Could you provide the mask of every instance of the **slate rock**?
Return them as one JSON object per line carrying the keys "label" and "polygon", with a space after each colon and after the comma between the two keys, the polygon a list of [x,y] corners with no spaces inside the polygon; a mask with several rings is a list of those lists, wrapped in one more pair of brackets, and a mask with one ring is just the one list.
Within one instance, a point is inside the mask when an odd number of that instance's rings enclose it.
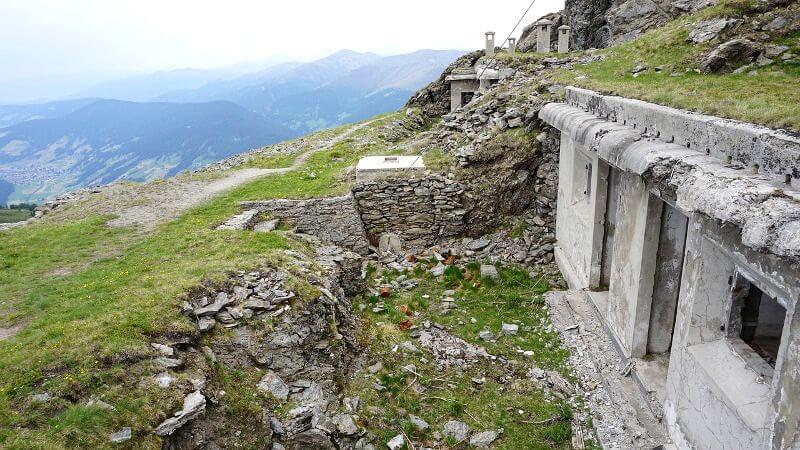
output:
{"label": "slate rock", "polygon": [[260,222],[255,225],[253,229],[256,232],[269,232],[274,231],[279,223],[279,219],[274,219],[268,221]]}
{"label": "slate rock", "polygon": [[335,450],[335,447],[328,436],[323,431],[316,429],[312,429],[299,434],[294,437],[294,449],[299,450]]}
{"label": "slate rock", "polygon": [[216,324],[216,319],[204,317],[199,319],[198,324],[198,328],[200,332],[206,332],[210,331],[214,328]]}
{"label": "slate rock", "polygon": [[336,414],[332,419],[333,424],[338,432],[344,435],[350,436],[358,433],[359,430],[352,417],[350,414]]}
{"label": "slate rock", "polygon": [[389,441],[387,443],[387,447],[391,450],[400,450],[405,444],[405,439],[403,435],[404,434],[398,434]]}
{"label": "slate rock", "polygon": [[119,443],[127,441],[132,438],[132,432],[130,427],[123,427],[120,431],[109,434],[109,441],[113,443]]}
{"label": "slate rock", "polygon": [[163,356],[170,357],[174,355],[174,349],[170,346],[157,343],[151,343],[151,347],[152,347],[156,350]]}
{"label": "slate rock", "polygon": [[268,393],[278,400],[284,401],[288,398],[290,391],[289,387],[284,382],[276,372],[269,371],[261,380],[257,385],[257,389],[262,392]]}
{"label": "slate rock", "polygon": [[493,279],[499,279],[499,274],[496,267],[492,265],[480,265],[480,273],[482,278]]}
{"label": "slate rock", "polygon": [[162,357],[157,357],[154,361],[157,366],[164,369],[180,369],[183,365],[183,361],[179,359],[174,358]]}
{"label": "slate rock", "polygon": [[488,449],[494,441],[496,441],[500,435],[504,431],[501,429],[499,430],[489,430],[480,432],[475,434],[470,438],[469,442],[470,446],[475,447],[481,449]]}
{"label": "slate rock", "polygon": [[720,45],[709,53],[702,61],[699,67],[700,71],[704,73],[725,73],[730,72],[739,66],[752,61],[758,52],[757,45],[748,39],[740,38],[736,38]]}
{"label": "slate rock", "polygon": [[443,434],[448,437],[452,438],[459,442],[466,440],[469,435],[470,429],[469,425],[463,422],[459,421],[452,420],[445,423],[443,430]]}
{"label": "slate rock", "polygon": [[429,428],[429,424],[423,419],[419,417],[414,415],[410,415],[409,420],[416,429],[420,431],[423,431]]}
{"label": "slate rock", "polygon": [[519,329],[519,325],[515,324],[511,324],[503,323],[502,326],[502,333],[507,336],[515,335],[518,333]]}
{"label": "slate rock", "polygon": [[51,394],[46,392],[45,393],[35,394],[30,396],[30,400],[33,402],[37,402],[42,403],[49,402],[53,398]]}
{"label": "slate rock", "polygon": [[489,246],[490,242],[488,239],[484,238],[481,238],[473,240],[467,246],[468,249],[474,251],[479,251]]}
{"label": "slate rock", "polygon": [[167,436],[172,434],[178,429],[204,412],[206,407],[206,397],[199,391],[195,391],[185,396],[183,404],[183,408],[172,416],[157,426],[154,433],[159,436]]}
{"label": "slate rock", "polygon": [[715,18],[699,22],[695,28],[690,32],[686,40],[695,44],[707,42],[711,41],[717,37],[724,29],[736,22],[735,20],[724,18]]}

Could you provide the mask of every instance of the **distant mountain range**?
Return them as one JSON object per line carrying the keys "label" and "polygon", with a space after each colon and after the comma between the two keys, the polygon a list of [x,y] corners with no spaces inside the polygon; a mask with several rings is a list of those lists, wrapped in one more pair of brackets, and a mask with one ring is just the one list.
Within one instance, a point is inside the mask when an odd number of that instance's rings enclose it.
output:
{"label": "distant mountain range", "polygon": [[405,55],[384,57],[369,53],[358,53],[344,50],[311,63],[285,63],[242,74],[243,69],[200,70],[186,69],[108,82],[81,93],[83,98],[27,105],[0,105],[0,202],[40,202],[69,190],[125,179],[143,181],[171,175],[223,159],[233,154],[325,128],[363,119],[399,108],[414,92],[436,78],[448,64],[464,52],[424,50]]}

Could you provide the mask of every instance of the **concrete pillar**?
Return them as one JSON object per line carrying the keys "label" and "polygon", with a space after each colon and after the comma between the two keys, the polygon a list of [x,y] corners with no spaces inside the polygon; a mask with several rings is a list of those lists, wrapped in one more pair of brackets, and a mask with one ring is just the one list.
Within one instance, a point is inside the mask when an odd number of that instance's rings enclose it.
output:
{"label": "concrete pillar", "polygon": [[516,38],[512,38],[509,38],[508,52],[510,54],[514,54],[516,51]]}
{"label": "concrete pillar", "polygon": [[485,42],[485,55],[488,57],[495,57],[495,32],[491,31],[487,31],[485,34],[486,37]]}
{"label": "concrete pillar", "polygon": [[542,53],[550,53],[550,34],[552,25],[552,21],[544,19],[536,23],[537,29],[537,52]]}
{"label": "concrete pillar", "polygon": [[568,25],[563,25],[558,28],[558,53],[565,53],[569,52],[570,31],[571,29]]}

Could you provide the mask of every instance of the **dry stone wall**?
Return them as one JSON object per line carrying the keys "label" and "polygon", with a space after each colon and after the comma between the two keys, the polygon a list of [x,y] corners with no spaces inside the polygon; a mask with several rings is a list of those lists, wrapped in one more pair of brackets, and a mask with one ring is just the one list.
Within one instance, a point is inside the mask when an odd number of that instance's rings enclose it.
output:
{"label": "dry stone wall", "polygon": [[242,206],[249,210],[256,209],[274,218],[291,224],[296,232],[316,236],[322,240],[351,250],[365,256],[369,251],[369,247],[361,220],[355,206],[352,195],[348,195],[338,197],[320,198],[302,200],[290,200],[284,199],[248,202],[243,202]]}
{"label": "dry stone wall", "polygon": [[441,238],[461,235],[464,231],[464,218],[465,212],[462,199],[464,188],[459,182],[438,175],[423,178],[403,179],[391,178],[359,183],[353,187],[353,195],[368,238],[374,245],[383,233],[395,233],[402,239],[405,250],[421,248],[433,245]]}

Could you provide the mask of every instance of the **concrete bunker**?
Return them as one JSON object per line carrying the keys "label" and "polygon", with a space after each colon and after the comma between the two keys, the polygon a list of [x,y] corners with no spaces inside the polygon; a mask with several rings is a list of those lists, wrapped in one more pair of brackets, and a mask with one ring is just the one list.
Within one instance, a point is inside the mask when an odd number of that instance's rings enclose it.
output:
{"label": "concrete bunker", "polygon": [[[572,289],[585,289],[618,353],[631,362],[631,372],[658,417],[663,417],[673,441],[680,448],[797,448],[800,444],[800,315],[796,307],[800,293],[800,195],[784,174],[796,172],[800,163],[800,141],[794,136],[752,125],[688,113],[643,102],[607,96],[580,89],[567,88],[566,104],[546,104],[539,117],[561,131],[555,259]],[[737,161],[760,166],[759,172],[738,170]]]}
{"label": "concrete bunker", "polygon": [[[445,82],[449,85],[451,112],[455,111],[471,102],[480,92],[500,82],[514,73],[514,69],[500,69],[492,67],[492,60],[495,55],[495,32],[486,32],[485,53],[486,58],[478,61],[472,67],[456,69],[445,78]],[[508,53],[516,53],[516,38],[509,38]]]}

